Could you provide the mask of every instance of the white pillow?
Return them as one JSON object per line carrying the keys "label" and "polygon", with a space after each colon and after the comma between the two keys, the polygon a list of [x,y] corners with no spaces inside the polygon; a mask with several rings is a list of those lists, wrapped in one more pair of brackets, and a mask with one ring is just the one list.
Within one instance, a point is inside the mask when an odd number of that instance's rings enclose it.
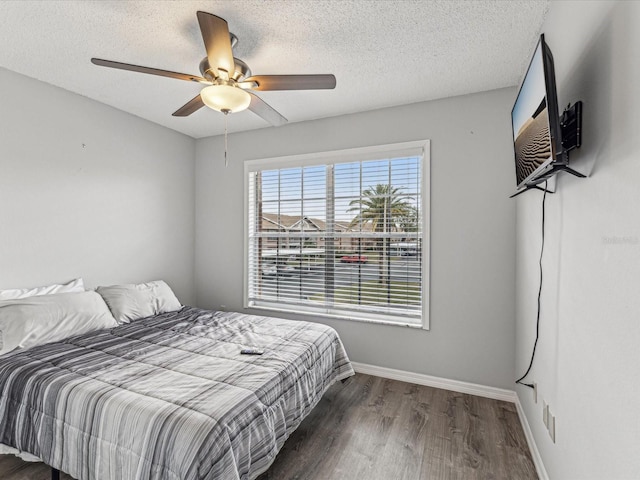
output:
{"label": "white pillow", "polygon": [[118,323],[129,323],[130,321],[162,313],[179,310],[182,306],[169,286],[163,281],[153,281],[148,283],[107,286],[98,287],[96,291],[104,298],[112,313]]}
{"label": "white pillow", "polygon": [[95,291],[36,296],[20,299],[0,302],[0,356],[18,347],[26,348],[46,343],[62,340],[68,337],[101,329],[117,327],[117,323],[111,314],[103,299]]}
{"label": "white pillow", "polygon": [[28,289],[12,289],[0,290],[0,301],[24,298],[35,296],[64,293],[76,293],[85,291],[84,283],[82,278],[78,278],[66,284],[56,284]]}

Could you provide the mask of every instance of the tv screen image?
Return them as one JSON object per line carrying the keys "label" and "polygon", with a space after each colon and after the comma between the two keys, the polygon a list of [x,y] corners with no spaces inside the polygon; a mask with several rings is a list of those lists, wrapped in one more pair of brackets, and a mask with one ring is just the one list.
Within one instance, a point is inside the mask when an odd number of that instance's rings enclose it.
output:
{"label": "tv screen image", "polygon": [[512,125],[513,129],[517,185],[518,189],[535,175],[532,174],[553,160],[551,135],[550,130],[544,60],[544,44],[542,38],[537,46],[512,111]]}

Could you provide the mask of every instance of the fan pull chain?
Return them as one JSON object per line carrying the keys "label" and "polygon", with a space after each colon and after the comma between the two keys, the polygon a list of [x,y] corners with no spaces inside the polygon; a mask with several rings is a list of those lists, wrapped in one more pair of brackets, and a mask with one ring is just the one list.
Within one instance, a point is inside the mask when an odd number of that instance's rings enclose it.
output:
{"label": "fan pull chain", "polygon": [[225,146],[224,147],[224,152],[225,168],[229,167],[228,166],[228,115],[231,111],[227,109],[223,109],[221,110],[225,117],[225,125],[224,142]]}

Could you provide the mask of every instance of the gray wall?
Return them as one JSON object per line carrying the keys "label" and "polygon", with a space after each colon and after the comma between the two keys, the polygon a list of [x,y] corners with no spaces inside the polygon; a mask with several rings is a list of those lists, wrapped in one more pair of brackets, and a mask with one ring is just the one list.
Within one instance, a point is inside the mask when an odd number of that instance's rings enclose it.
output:
{"label": "gray wall", "polygon": [[353,361],[510,389],[514,378],[515,301],[514,270],[515,242],[515,202],[507,198],[515,184],[512,160],[512,144],[509,120],[515,89],[497,91],[410,105],[235,134],[229,136],[230,164],[225,170],[223,158],[223,138],[215,137],[198,140],[196,146],[196,273],[197,302],[201,307],[218,308],[222,303],[230,310],[243,310],[243,161],[247,160],[424,139],[431,139],[431,331],[309,317],[303,318],[328,324],[338,330]]}
{"label": "gray wall", "polygon": [[195,299],[193,283],[194,201],[193,193],[195,144],[193,139],[78,95],[0,68],[0,288],[23,287],[66,281],[81,275],[89,286],[150,280],[163,278],[171,285],[182,302],[191,303]]}
{"label": "gray wall", "polygon": [[[547,196],[546,234],[540,336],[537,355],[530,379],[539,383],[539,396],[548,402],[556,419],[556,444],[552,443],[542,422],[542,402],[535,404],[530,390],[519,387],[518,392],[550,479],[637,479],[640,475],[640,387],[638,381],[640,362],[640,137],[640,2],[552,2],[543,30],[554,55],[561,106],[581,99],[584,103],[584,144],[571,158],[574,168],[591,175],[585,180],[565,175],[558,178],[556,194]],[[534,338],[540,240],[541,193],[531,192],[517,198],[517,369],[523,373],[528,363]]]}

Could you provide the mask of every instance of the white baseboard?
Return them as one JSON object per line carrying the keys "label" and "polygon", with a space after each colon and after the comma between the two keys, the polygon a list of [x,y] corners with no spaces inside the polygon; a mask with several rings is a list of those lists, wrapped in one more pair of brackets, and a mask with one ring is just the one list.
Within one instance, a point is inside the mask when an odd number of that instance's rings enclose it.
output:
{"label": "white baseboard", "polygon": [[540,480],[549,480],[549,478],[545,468],[530,427],[522,406],[518,397],[516,394],[516,400],[515,404],[530,451],[532,458],[534,464]]}
{"label": "white baseboard", "polygon": [[529,447],[533,462],[540,480],[549,480],[548,476],[520,401],[515,391],[497,388],[439,377],[393,369],[355,362],[351,362],[355,372],[411,383],[449,390],[514,403]]}
{"label": "white baseboard", "polygon": [[351,362],[353,367],[356,372],[386,378],[438,388],[499,400],[515,403],[517,399],[515,391],[503,389],[438,377],[393,369],[360,363],[355,362]]}

